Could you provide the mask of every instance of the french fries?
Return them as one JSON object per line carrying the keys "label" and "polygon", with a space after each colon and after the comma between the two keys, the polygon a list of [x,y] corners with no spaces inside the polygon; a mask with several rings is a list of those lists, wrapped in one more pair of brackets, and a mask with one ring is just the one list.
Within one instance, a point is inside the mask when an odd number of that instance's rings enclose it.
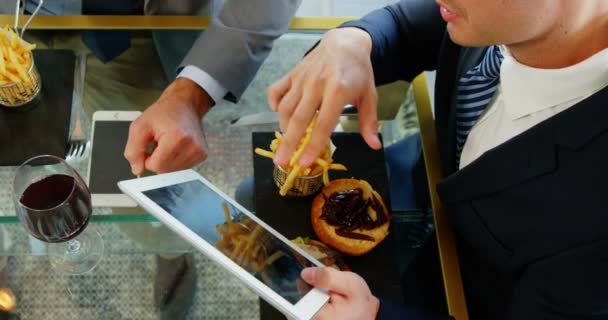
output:
{"label": "french fries", "polygon": [[[324,185],[330,184],[328,170],[341,170],[346,171],[347,169],[343,164],[333,163],[329,141],[327,147],[313,163],[309,168],[300,168],[298,161],[311,138],[313,128],[316,122],[316,114],[306,129],[305,135],[301,139],[298,144],[288,163],[287,168],[280,168],[286,172],[286,177],[280,188],[279,192],[281,196],[285,196],[292,189],[297,178],[308,177],[314,177],[320,174]],[[256,154],[269,158],[274,158],[276,152],[283,138],[280,132],[275,131],[275,137],[270,144],[270,151],[259,148],[254,149]]]}
{"label": "french fries", "polygon": [[216,242],[216,247],[241,267],[253,273],[259,274],[262,279],[267,284],[269,280],[266,268],[284,255],[283,251],[277,250],[270,254],[266,251],[271,248],[264,247],[263,241],[268,234],[260,225],[258,225],[248,218],[242,219],[238,222],[233,221],[231,217],[229,208],[226,202],[222,202],[222,206],[226,222],[215,227],[222,238]]}
{"label": "french fries", "polygon": [[0,102],[13,106],[20,105],[31,100],[38,92],[40,88],[40,81],[38,73],[34,70],[32,50],[37,46],[34,44],[30,44],[22,40],[19,35],[7,26],[0,30]]}

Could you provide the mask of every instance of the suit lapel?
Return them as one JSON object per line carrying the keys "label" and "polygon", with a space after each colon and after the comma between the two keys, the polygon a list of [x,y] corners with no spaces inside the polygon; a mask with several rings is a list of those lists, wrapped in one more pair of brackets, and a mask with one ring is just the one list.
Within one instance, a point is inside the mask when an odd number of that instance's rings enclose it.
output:
{"label": "suit lapel", "polygon": [[564,111],[560,117],[556,117],[555,124],[558,129],[555,132],[557,143],[562,146],[576,150],[584,146],[599,134],[607,130],[608,124],[608,86],[607,86],[581,103],[582,107],[576,108],[571,108]]}
{"label": "suit lapel", "polygon": [[521,134],[490,150],[464,168],[449,176],[436,187],[443,201],[447,203],[452,203],[484,196],[518,184],[555,170],[558,166],[557,155],[557,148],[567,148],[575,150],[582,147],[598,135],[608,130],[608,121],[602,121],[608,118],[608,86],[599,92],[570,108],[542,122]]}

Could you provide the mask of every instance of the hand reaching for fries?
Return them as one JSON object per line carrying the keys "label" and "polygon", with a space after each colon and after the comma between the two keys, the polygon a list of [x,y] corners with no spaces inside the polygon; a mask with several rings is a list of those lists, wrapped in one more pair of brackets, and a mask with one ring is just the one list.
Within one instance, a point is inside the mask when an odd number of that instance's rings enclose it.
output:
{"label": "hand reaching for fries", "polygon": [[372,45],[372,40],[370,34],[353,26],[330,30],[324,34],[322,40],[287,74],[268,88],[268,101],[271,109],[279,113],[280,127],[284,134],[284,142],[276,154],[275,163],[282,165],[286,162],[289,155],[295,150],[296,142],[303,136],[306,124],[318,111],[318,118],[311,141],[299,160],[302,165],[309,165],[322,150],[325,142],[334,130],[345,105],[356,106],[358,115],[360,132],[365,141],[372,149],[379,150],[382,146],[378,136],[377,109],[377,96],[370,56]]}
{"label": "hand reaching for fries", "polygon": [[40,77],[34,66],[33,57],[31,50],[35,49],[36,44],[30,44],[22,40],[19,35],[6,25],[0,32],[0,102],[10,106],[18,106],[30,101],[40,91]]}
{"label": "hand reaching for fries", "polygon": [[[295,179],[303,177],[314,177],[321,174],[323,183],[325,185],[329,184],[329,170],[348,170],[345,166],[337,163],[333,163],[332,153],[330,147],[332,141],[328,141],[327,145],[318,157],[313,162],[309,167],[304,168],[300,167],[298,161],[309,142],[312,134],[312,130],[316,121],[316,115],[306,129],[305,134],[299,142],[294,152],[291,156],[286,167],[280,168],[288,174],[280,189],[280,195],[285,196],[294,185]],[[270,151],[259,148],[254,149],[256,154],[273,159],[275,156],[283,137],[280,133],[275,131],[275,138],[270,145]]]}

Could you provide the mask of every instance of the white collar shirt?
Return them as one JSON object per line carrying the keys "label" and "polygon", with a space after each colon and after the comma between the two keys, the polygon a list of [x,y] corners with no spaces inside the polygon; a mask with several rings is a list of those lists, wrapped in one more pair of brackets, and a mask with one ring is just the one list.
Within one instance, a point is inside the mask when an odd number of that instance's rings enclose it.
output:
{"label": "white collar shirt", "polygon": [[[500,82],[495,96],[470,132],[463,149],[460,160],[460,168],[468,165],[487,151],[574,105],[602,89],[608,85],[608,48],[603,50],[575,65],[559,69],[540,69],[530,67],[517,62],[505,47],[501,46],[501,51],[504,57],[500,71]],[[603,119],[599,121],[608,121],[608,119]]]}

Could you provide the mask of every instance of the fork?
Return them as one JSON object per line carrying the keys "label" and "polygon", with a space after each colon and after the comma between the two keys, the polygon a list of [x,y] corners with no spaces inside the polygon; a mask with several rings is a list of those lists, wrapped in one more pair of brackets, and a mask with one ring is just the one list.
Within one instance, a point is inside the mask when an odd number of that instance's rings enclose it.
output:
{"label": "fork", "polygon": [[[74,157],[79,157],[85,154],[85,151],[89,143],[86,139],[81,127],[80,113],[76,112],[71,116],[76,117],[75,126],[69,138],[68,144],[66,147],[66,159]],[[78,54],[77,59],[78,68],[74,85],[74,107],[78,108],[78,110],[82,110],[83,92],[84,80],[86,69],[86,54]]]}
{"label": "fork", "polygon": [[70,136],[69,142],[66,148],[66,158],[78,157],[83,156],[87,147],[89,142],[87,141],[85,136],[82,130],[80,120],[78,117],[76,120],[75,126]]}

